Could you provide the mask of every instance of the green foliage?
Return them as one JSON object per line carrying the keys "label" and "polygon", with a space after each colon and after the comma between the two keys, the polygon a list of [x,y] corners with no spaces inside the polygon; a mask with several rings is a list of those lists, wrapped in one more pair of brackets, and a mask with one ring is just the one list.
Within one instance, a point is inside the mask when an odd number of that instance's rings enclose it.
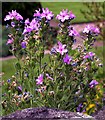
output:
{"label": "green foliage", "polygon": [[[11,60],[6,60],[2,61],[2,74],[3,72],[2,80],[5,81],[10,78],[11,78],[12,75],[15,74],[15,69],[14,64],[15,66],[16,59],[9,59]],[[8,73],[8,71],[9,71],[9,72]]]}
{"label": "green foliage", "polygon": [[104,23],[105,19],[105,2],[91,2],[89,3],[82,3],[88,8],[86,9],[82,8],[81,11],[81,12],[87,20],[91,21],[95,21],[97,23],[95,23],[100,29],[100,35],[99,40],[104,40],[103,36],[105,35],[105,31],[103,29],[105,28],[102,26],[105,26],[105,21]]}
{"label": "green foliage", "polygon": [[9,46],[6,46],[6,41],[8,40],[4,39],[1,39],[3,40],[1,45],[0,45],[2,49],[0,51],[0,57],[5,57],[9,55],[10,54],[9,50]]}
{"label": "green foliage", "polygon": [[[16,59],[12,59],[12,58],[9,60],[5,60],[1,61],[2,63],[1,62],[2,66],[2,71],[4,74],[2,76],[2,80],[6,81],[6,80],[12,76],[16,71],[15,67],[14,66],[16,62]],[[97,57],[98,55],[100,59],[101,57],[102,62],[105,58],[105,56],[103,56],[103,52],[105,48],[105,47],[97,47],[97,49],[93,48],[91,51],[96,53]],[[103,70],[105,70],[105,66],[102,67],[104,67],[102,71],[101,69],[99,73],[98,71],[98,75],[99,79],[104,79],[105,77],[103,74],[104,73]],[[44,64],[47,60],[47,64],[48,63],[50,62],[48,58],[48,55],[45,55],[45,57],[43,61]]]}
{"label": "green foliage", "polygon": [[[53,47],[48,55],[47,59],[44,53],[47,47],[46,44],[48,40],[52,34],[48,34],[48,32],[51,28],[49,22],[54,17],[48,17],[53,14],[47,9],[43,10],[43,14],[36,13],[40,15],[34,19],[34,26],[38,22],[37,26],[33,30],[33,24],[27,27],[32,27],[25,33],[21,31],[21,22],[16,18],[19,16],[14,16],[14,20],[11,20],[15,22],[15,27],[10,26],[11,33],[10,38],[13,39],[11,44],[12,50],[12,54],[16,57],[17,61],[15,65],[16,73],[9,79],[3,83],[4,94],[3,92],[2,106],[4,110],[4,114],[7,114],[16,110],[22,109],[28,107],[40,107],[42,106],[53,107],[65,110],[84,112],[84,109],[87,114],[91,114],[100,108],[98,106],[102,107],[103,103],[103,81],[98,78],[97,75],[100,69],[102,72],[102,66],[101,62],[98,58],[94,53],[90,51],[95,40],[98,34],[98,29],[88,26],[88,28],[85,28],[83,36],[85,38],[83,42],[83,46],[79,45],[76,49],[72,49],[72,45],[74,44],[75,40],[75,36],[78,36],[78,34],[71,26],[71,21],[75,18],[73,13],[68,13],[68,11],[63,11],[67,17],[63,22],[59,21],[59,29],[57,33],[57,45]],[[40,16],[47,12],[44,17]],[[27,24],[25,28],[26,31]],[[59,18],[63,18],[64,16]],[[17,31],[17,27],[19,28]]]}
{"label": "green foliage", "polygon": [[9,30],[6,29],[5,26],[2,26],[2,40],[0,42],[0,49],[1,47],[0,53],[0,57],[5,57],[12,54],[10,53],[9,49],[9,45],[8,47],[6,44],[8,38],[7,34],[8,36]]}

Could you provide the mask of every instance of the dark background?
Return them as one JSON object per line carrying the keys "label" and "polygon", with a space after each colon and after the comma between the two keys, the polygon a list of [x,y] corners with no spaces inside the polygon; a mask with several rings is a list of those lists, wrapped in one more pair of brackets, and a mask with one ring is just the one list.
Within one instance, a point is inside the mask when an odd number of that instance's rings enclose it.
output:
{"label": "dark background", "polygon": [[4,20],[5,17],[8,13],[8,11],[16,10],[19,14],[23,16],[24,20],[28,18],[32,19],[34,12],[36,9],[42,8],[41,3],[39,2],[2,2],[2,24],[4,25],[5,24],[6,26],[6,22]]}

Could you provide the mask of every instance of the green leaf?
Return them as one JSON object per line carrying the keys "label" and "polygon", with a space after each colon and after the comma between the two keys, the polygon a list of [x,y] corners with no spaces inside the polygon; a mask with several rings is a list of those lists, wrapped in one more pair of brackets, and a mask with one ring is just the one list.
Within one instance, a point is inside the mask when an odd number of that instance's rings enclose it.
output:
{"label": "green leaf", "polygon": [[21,66],[19,62],[18,61],[15,65],[16,70],[20,70],[21,68]]}

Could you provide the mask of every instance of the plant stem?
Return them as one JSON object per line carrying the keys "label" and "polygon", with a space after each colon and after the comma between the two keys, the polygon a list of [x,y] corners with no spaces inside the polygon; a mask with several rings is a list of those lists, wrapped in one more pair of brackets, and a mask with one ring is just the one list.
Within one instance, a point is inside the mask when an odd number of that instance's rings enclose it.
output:
{"label": "plant stem", "polygon": [[41,58],[42,60],[41,55],[40,53],[40,58],[39,62],[40,70],[39,70],[41,74],[41,70],[42,62]]}

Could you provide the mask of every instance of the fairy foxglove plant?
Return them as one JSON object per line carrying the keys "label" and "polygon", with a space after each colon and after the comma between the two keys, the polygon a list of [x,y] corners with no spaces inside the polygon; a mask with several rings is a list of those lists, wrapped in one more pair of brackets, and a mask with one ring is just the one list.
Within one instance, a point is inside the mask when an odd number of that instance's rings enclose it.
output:
{"label": "fairy foxglove plant", "polygon": [[[101,69],[102,65],[100,59],[99,61],[94,52],[90,52],[90,50],[94,41],[99,33],[99,29],[92,26],[88,26],[84,28],[83,33],[86,39],[83,42],[83,46],[79,46],[75,49],[72,49],[72,46],[76,40],[75,36],[80,36],[78,32],[71,27],[71,22],[76,16],[70,11],[66,10],[62,10],[56,17],[59,22],[58,26],[59,28],[57,35],[57,45],[53,47],[48,55],[45,54],[46,46],[46,42],[48,38],[48,30],[50,26],[49,22],[54,18],[54,14],[47,8],[45,9],[43,8],[41,13],[41,10],[35,10],[32,21],[29,21],[29,17],[25,21],[22,16],[14,10],[7,15],[4,20],[11,20],[11,25],[9,25],[10,31],[11,29],[11,34],[9,34],[9,38],[7,44],[11,44],[11,51],[17,59],[16,65],[15,66],[16,70],[16,74],[9,79],[4,83],[5,89],[5,96],[3,93],[3,106],[5,114],[9,113],[18,109],[22,109],[26,107],[40,107],[42,106],[53,107],[65,110],[76,111],[81,112],[85,111],[90,115],[93,111],[85,109],[91,104],[102,105],[102,101],[97,101],[96,98],[98,93],[97,88],[103,84],[97,79],[97,74],[99,69]],[[98,106],[96,106],[94,110],[98,110]]]}

